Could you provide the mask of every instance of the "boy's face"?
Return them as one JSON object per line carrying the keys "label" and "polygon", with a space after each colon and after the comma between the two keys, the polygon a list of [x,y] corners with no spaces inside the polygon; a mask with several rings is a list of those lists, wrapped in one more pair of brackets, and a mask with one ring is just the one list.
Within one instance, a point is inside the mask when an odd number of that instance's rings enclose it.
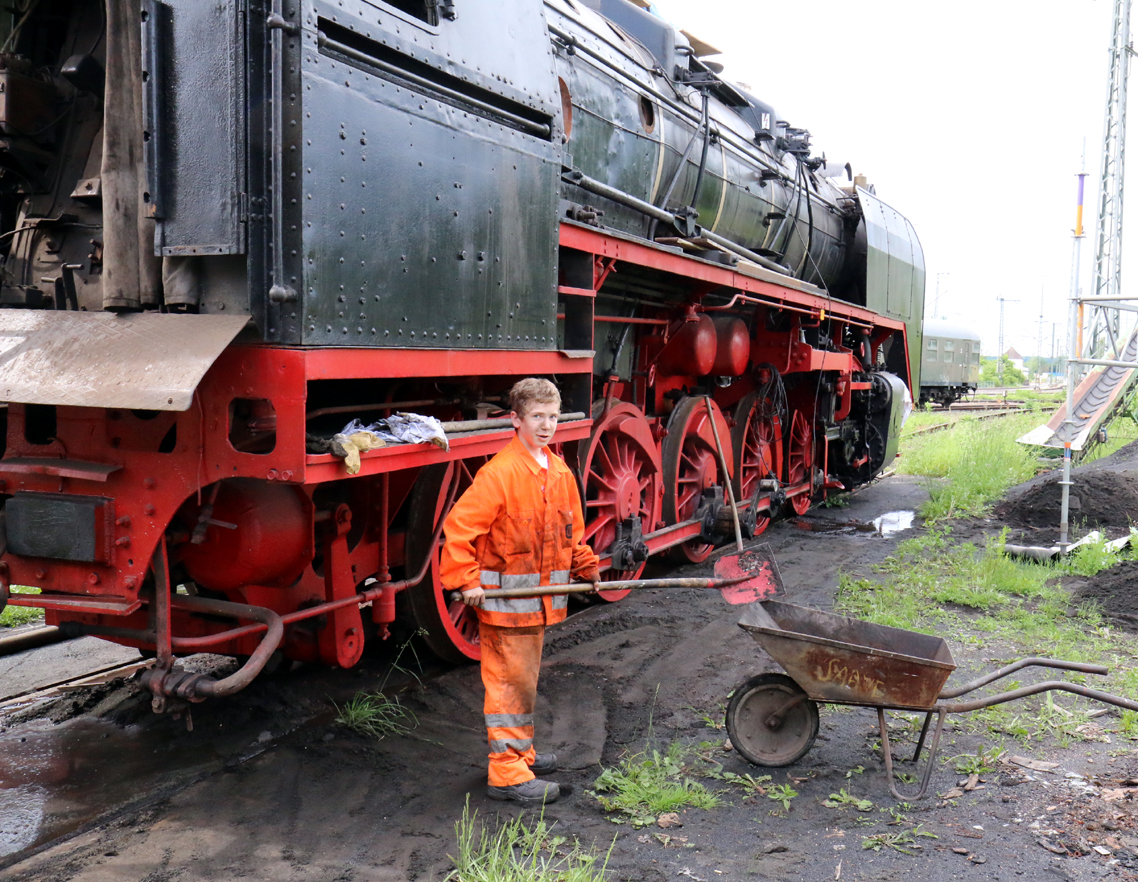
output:
{"label": "boy's face", "polygon": [[531,402],[523,414],[511,411],[511,419],[520,440],[530,453],[536,455],[549,444],[556,430],[560,406],[554,402]]}

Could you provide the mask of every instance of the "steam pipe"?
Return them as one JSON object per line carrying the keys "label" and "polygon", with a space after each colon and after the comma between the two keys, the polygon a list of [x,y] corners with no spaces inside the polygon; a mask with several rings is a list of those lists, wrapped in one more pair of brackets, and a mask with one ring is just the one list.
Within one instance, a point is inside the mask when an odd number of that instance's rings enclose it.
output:
{"label": "steam pipe", "polygon": [[[674,215],[643,200],[587,176],[577,169],[562,176],[569,182],[603,197],[628,206],[660,221],[674,225],[676,220]],[[721,236],[701,227],[699,235],[734,253],[766,268],[787,276],[791,275],[788,268],[753,252]]]}

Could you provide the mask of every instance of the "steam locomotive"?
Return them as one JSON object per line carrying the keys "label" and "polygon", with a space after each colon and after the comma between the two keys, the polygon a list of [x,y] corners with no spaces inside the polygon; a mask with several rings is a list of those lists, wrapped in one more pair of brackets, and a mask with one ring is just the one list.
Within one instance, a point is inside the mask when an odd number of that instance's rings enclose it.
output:
{"label": "steam locomotive", "polygon": [[[809,133],[721,74],[710,47],[626,0],[26,0],[0,17],[0,305],[0,399],[6,401],[0,481],[4,526],[0,602],[44,608],[48,622],[155,653],[144,679],[158,712],[239,690],[275,658],[354,666],[369,635],[385,636],[398,615],[411,615],[437,654],[452,661],[478,658],[477,622],[442,593],[436,572],[442,517],[479,467],[512,437],[503,394],[522,375],[550,376],[564,394],[556,447],[578,471],[590,540],[611,577],[632,578],[659,552],[699,563],[739,527],[753,537],[777,516],[873,478],[896,454],[898,430],[919,366],[925,268],[914,228],[848,167],[812,154]],[[404,412],[441,421],[446,443],[394,443],[363,453],[353,475],[328,444],[349,420],[377,421]],[[221,680],[184,671],[176,657],[201,650],[245,658],[238,672]]]}

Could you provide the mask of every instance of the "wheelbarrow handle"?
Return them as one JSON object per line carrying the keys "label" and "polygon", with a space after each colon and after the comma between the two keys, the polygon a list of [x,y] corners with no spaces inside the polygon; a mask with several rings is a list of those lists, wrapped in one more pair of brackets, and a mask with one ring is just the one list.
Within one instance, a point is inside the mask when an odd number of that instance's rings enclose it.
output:
{"label": "wheelbarrow handle", "polygon": [[959,687],[942,690],[938,696],[940,700],[960,697],[982,686],[1007,676],[1012,673],[1026,667],[1035,666],[1105,676],[1109,674],[1109,669],[1105,666],[1039,657],[1033,657],[1020,660]]}

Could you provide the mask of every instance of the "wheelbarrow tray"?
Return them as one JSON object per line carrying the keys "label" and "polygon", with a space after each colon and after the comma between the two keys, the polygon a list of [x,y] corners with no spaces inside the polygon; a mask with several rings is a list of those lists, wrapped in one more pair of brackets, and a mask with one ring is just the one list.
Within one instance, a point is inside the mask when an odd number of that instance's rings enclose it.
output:
{"label": "wheelbarrow tray", "polygon": [[739,623],[814,701],[910,710],[930,711],[956,665],[946,642],[938,637],[879,625],[778,601],[766,601],[750,604]]}

